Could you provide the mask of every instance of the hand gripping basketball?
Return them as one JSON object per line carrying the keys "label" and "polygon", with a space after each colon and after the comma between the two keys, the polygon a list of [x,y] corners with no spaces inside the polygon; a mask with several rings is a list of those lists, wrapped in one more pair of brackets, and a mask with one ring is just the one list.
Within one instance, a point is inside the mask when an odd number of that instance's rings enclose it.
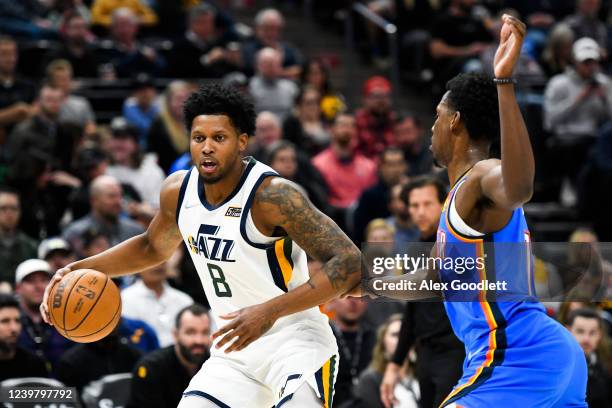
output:
{"label": "hand gripping basketball", "polygon": [[56,272],[52,277],[45,290],[42,302],[40,306],[40,312],[43,319],[48,325],[53,325],[49,316],[48,301],[51,290],[55,284],[56,284],[68,273],[72,271],[69,265],[56,271]]}

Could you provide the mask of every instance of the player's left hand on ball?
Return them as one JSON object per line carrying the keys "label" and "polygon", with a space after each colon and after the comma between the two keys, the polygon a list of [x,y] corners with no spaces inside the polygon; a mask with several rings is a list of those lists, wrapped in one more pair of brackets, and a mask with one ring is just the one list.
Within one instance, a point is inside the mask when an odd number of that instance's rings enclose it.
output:
{"label": "player's left hand on ball", "polygon": [[214,340],[221,336],[221,338],[215,347],[218,349],[229,343],[234,339],[236,340],[225,350],[225,353],[242,350],[270,329],[276,320],[265,305],[261,304],[241,309],[237,311],[220,316],[221,319],[229,320],[234,319],[211,335]]}

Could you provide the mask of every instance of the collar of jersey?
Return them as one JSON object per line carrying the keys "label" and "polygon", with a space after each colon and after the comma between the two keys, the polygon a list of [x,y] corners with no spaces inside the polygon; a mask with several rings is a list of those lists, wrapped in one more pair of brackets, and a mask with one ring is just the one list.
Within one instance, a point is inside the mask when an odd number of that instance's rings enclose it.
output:
{"label": "collar of jersey", "polygon": [[209,211],[213,211],[221,207],[231,200],[238,192],[242,187],[248,176],[250,172],[255,165],[256,161],[253,157],[249,156],[244,158],[244,160],[246,163],[246,167],[243,172],[234,190],[230,193],[226,199],[216,206],[211,204],[206,200],[204,186],[204,181],[202,177],[198,173],[198,195],[200,199],[201,204]]}

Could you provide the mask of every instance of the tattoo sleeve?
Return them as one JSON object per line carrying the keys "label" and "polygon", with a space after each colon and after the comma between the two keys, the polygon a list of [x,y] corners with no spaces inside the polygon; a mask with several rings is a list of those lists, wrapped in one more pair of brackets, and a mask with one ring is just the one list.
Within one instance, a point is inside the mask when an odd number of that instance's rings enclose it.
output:
{"label": "tattoo sleeve", "polygon": [[[358,249],[337,225],[330,218],[319,211],[304,195],[297,186],[286,180],[277,178],[258,191],[255,198],[255,204],[262,204],[275,211],[274,217],[278,225],[284,229],[292,240],[298,244],[309,256],[324,263],[323,270],[336,292],[343,293],[355,286],[360,278],[361,257]],[[310,279],[308,283],[311,287],[316,288],[316,279]]]}

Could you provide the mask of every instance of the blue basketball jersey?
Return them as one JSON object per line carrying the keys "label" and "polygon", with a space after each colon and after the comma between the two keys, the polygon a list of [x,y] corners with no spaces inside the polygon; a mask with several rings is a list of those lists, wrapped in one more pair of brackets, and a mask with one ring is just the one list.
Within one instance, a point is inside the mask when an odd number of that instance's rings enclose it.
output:
{"label": "blue basketball jersey", "polygon": [[[563,327],[547,316],[544,307],[537,301],[533,279],[534,261],[530,244],[530,235],[522,208],[515,209],[505,227],[494,233],[477,236],[468,236],[458,231],[452,223],[449,214],[457,192],[469,176],[469,171],[453,187],[449,193],[444,205],[437,233],[437,251],[441,260],[440,281],[448,286],[443,289],[446,310],[455,334],[465,344],[466,352],[463,377],[441,406],[456,402],[470,406],[491,403],[486,398],[477,400],[495,388],[496,397],[507,396],[503,406],[511,406],[516,403],[533,404],[537,399],[539,406],[557,406],[553,403],[561,398],[552,393],[542,401],[542,385],[547,377],[540,378],[535,374],[529,380],[527,367],[540,368],[543,375],[566,366],[573,370],[573,364],[559,362],[559,367],[545,367],[549,352],[565,350],[574,357],[581,354],[579,347]],[[510,378],[522,375],[526,382],[539,381],[538,397],[530,394],[529,387],[521,387],[520,393],[512,390]],[[501,389],[505,389],[508,394],[502,394]],[[545,400],[551,403],[541,403]]]}

